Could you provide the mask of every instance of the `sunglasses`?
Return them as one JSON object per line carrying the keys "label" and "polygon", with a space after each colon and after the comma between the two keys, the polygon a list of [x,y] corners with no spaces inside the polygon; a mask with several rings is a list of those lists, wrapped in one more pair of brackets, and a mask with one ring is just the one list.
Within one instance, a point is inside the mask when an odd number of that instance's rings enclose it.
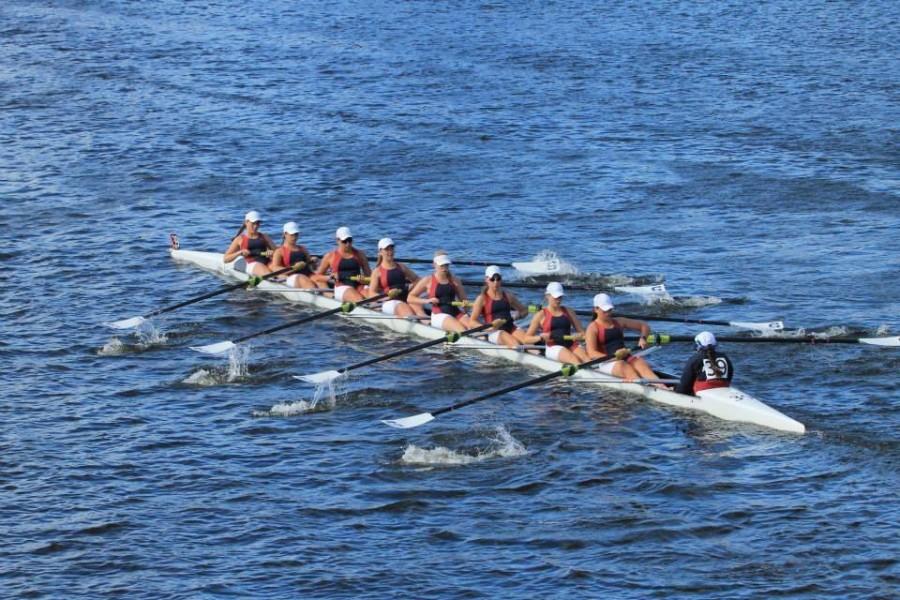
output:
{"label": "sunglasses", "polygon": [[488,279],[491,281],[500,281],[502,280],[502,276],[498,274],[494,274]]}
{"label": "sunglasses", "polygon": [[394,251],[395,247],[392,245],[388,246],[386,246],[386,247],[382,249],[385,251]]}
{"label": "sunglasses", "polygon": [[339,243],[346,244],[351,244],[353,240],[353,238],[351,237],[349,238],[344,239],[346,240],[339,240]]}

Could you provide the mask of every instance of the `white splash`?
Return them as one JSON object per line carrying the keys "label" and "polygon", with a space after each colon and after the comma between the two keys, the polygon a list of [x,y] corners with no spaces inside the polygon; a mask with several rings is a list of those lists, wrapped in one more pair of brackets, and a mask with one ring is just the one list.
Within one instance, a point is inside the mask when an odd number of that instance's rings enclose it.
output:
{"label": "white splash", "polygon": [[495,458],[513,458],[525,455],[528,453],[524,445],[513,437],[503,424],[495,428],[495,437],[491,438],[491,444],[485,449],[478,449],[475,453],[460,452],[441,446],[428,449],[411,444],[406,447],[400,461],[405,464],[418,465],[448,465],[452,466],[472,464]]}
{"label": "white splash", "polygon": [[346,395],[342,384],[347,377],[342,377],[335,380],[317,384],[312,401],[300,400],[275,404],[269,410],[253,411],[252,416],[257,417],[289,417],[312,412],[323,412],[333,410],[337,404],[338,397]]}
{"label": "white splash", "polygon": [[229,364],[227,376],[227,381],[232,382],[249,375],[249,366],[248,362],[250,351],[250,347],[239,344],[232,348],[228,353]]}
{"label": "white splash", "polygon": [[676,299],[669,296],[670,298],[657,300],[650,298],[651,302],[649,303],[661,303],[676,304],[683,307],[697,308],[707,306],[722,304],[722,299],[714,296],[696,296],[680,297]]}
{"label": "white splash", "polygon": [[100,349],[96,352],[100,356],[112,356],[124,354],[127,347],[117,337],[113,337]]}
{"label": "white splash", "polygon": [[142,323],[138,328],[135,333],[138,338],[141,347],[146,347],[157,344],[163,344],[167,341],[167,337],[163,331],[154,325],[152,321],[148,320]]}
{"label": "white splash", "polygon": [[268,410],[257,410],[252,412],[252,416],[257,417],[289,417],[314,411],[315,408],[313,403],[302,400],[291,402],[286,402],[275,404]]}
{"label": "white splash", "polygon": [[558,261],[559,265],[559,270],[553,275],[579,275],[579,270],[574,265],[560,258],[558,254],[552,250],[546,249],[541,251],[532,258],[532,261]]}
{"label": "white splash", "polygon": [[222,382],[223,378],[222,376],[212,371],[205,369],[200,369],[182,380],[182,384],[202,386],[212,386],[217,385]]}

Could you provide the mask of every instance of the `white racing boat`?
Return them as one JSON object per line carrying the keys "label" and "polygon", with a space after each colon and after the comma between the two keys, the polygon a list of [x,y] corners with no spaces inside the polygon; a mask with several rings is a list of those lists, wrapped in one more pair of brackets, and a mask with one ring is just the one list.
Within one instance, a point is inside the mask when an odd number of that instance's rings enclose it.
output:
{"label": "white racing boat", "polygon": [[[747,423],[793,433],[805,433],[804,425],[734,387],[706,390],[698,396],[690,396],[639,383],[624,383],[619,379],[588,368],[574,374],[571,379],[580,382],[608,387],[640,395],[650,400],[679,408],[706,413],[724,420]],[[422,323],[401,318],[388,318],[384,313],[358,306],[347,317],[379,327],[430,340],[434,340],[445,336],[446,332]],[[540,356],[503,347],[475,338],[466,338],[465,347],[490,356],[549,372],[558,371],[562,363]],[[232,279],[246,280],[249,276],[223,263],[223,254],[217,253],[172,249],[170,254],[174,260],[190,264]],[[279,294],[290,301],[329,310],[339,307],[341,303],[333,299],[267,280],[260,283],[256,289]]]}

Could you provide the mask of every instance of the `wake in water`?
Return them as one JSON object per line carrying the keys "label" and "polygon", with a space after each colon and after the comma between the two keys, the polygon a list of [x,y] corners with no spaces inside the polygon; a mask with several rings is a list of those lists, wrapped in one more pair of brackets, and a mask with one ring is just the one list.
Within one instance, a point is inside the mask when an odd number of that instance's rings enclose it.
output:
{"label": "wake in water", "polygon": [[117,337],[111,338],[102,348],[97,351],[97,355],[102,356],[115,356],[142,352],[152,348],[160,347],[165,345],[168,339],[162,330],[153,325],[151,322],[147,321],[134,331],[134,336],[137,342],[129,343],[124,342]]}
{"label": "wake in water", "polygon": [[343,398],[347,395],[345,383],[346,378],[342,377],[334,380],[330,380],[317,384],[311,402],[303,399],[290,402],[283,402],[273,405],[269,410],[257,410],[252,412],[253,417],[289,417],[307,413],[332,411],[337,404],[339,397]]}
{"label": "wake in water", "polygon": [[182,381],[183,384],[201,386],[212,386],[241,381],[249,377],[249,361],[250,347],[238,345],[231,349],[228,354],[229,363],[227,368],[221,368],[201,369],[193,373]]}
{"label": "wake in water", "polygon": [[405,464],[423,466],[451,465],[451,466],[472,464],[495,458],[513,458],[526,455],[528,452],[524,445],[513,437],[504,425],[498,425],[495,430],[487,448],[477,448],[468,451],[462,450],[455,450],[442,446],[438,446],[431,448],[422,448],[412,444],[406,447],[400,461]]}

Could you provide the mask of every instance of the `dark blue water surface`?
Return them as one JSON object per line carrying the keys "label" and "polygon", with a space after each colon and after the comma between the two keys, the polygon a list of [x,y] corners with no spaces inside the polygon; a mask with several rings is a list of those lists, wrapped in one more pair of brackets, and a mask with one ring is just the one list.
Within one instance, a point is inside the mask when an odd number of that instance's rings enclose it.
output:
{"label": "dark blue water surface", "polygon": [[[730,320],[772,320],[826,334],[873,335],[900,333],[900,13],[895,2],[642,3],[542,2],[37,1],[7,0],[0,7],[0,218],[4,230],[0,341],[4,390],[0,414],[0,596],[13,597],[632,598],[887,598],[898,596],[900,350],[860,346],[727,344],[740,387],[806,424],[807,435],[795,436],[674,410],[619,393],[561,383],[530,388],[447,415],[415,431],[390,430],[377,420],[433,409],[527,377],[532,372],[461,352],[433,350],[359,372],[336,400],[307,412],[314,390],[290,378],[404,347],[410,341],[348,320],[328,320],[255,341],[244,363],[232,365],[189,352],[187,346],[240,336],[310,312],[288,303],[240,292],[184,309],[156,322],[163,335],[117,334],[99,325],[213,289],[222,280],[168,258],[167,235],[176,230],[186,248],[223,251],[246,210],[260,210],[270,234],[295,219],[309,248],[326,251],[338,224],[352,226],[357,245],[372,252],[378,237],[393,236],[402,255],[425,256],[442,246],[457,258],[523,260],[550,249],[578,267],[585,282],[664,280],[678,302],[639,307],[646,312]],[[678,369],[691,349],[681,343],[656,352],[655,365]],[[591,297],[573,292],[567,303],[586,309]],[[692,334],[697,328],[659,325],[662,330]]]}

